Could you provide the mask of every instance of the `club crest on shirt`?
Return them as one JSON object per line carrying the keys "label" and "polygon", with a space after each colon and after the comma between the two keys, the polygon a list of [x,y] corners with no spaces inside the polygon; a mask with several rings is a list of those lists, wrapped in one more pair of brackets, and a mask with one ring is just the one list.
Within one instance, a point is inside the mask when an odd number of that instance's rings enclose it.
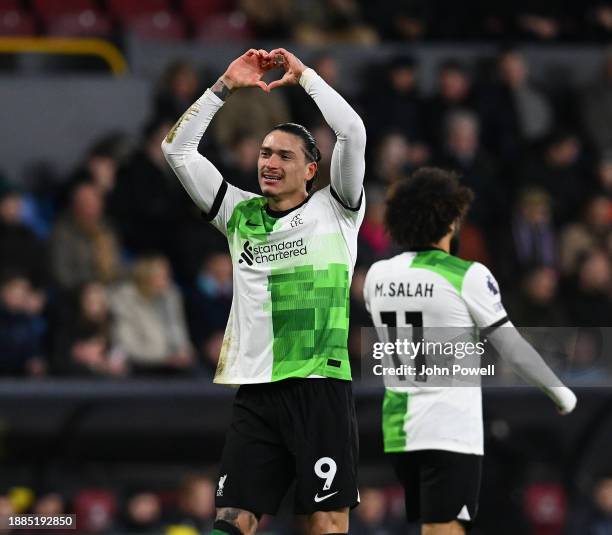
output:
{"label": "club crest on shirt", "polygon": [[218,487],[216,495],[219,496],[223,496],[224,487],[225,481],[227,478],[227,473],[219,478]]}
{"label": "club crest on shirt", "polygon": [[296,227],[303,224],[303,220],[301,218],[301,214],[298,213],[291,219],[290,224],[291,227]]}

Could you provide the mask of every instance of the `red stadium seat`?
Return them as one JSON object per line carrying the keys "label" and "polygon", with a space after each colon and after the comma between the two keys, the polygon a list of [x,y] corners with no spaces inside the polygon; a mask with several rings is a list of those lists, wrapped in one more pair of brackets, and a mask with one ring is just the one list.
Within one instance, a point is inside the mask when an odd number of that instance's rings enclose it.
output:
{"label": "red stadium seat", "polygon": [[208,42],[247,41],[254,38],[254,33],[248,25],[246,18],[242,13],[235,12],[229,14],[213,15],[205,19],[196,29],[196,35],[199,40]]}
{"label": "red stadium seat", "polygon": [[185,38],[186,34],[186,29],[184,21],[179,17],[168,11],[160,11],[153,13],[143,15],[131,21],[124,27],[144,39],[165,40],[180,40]]}
{"label": "red stadium seat", "polygon": [[20,4],[18,0],[0,0],[0,12],[15,10],[19,10],[20,8]]}
{"label": "red stadium seat", "polygon": [[170,11],[169,0],[107,0],[108,9],[112,15],[122,22],[133,21],[144,16],[163,11]]}
{"label": "red stadium seat", "polygon": [[73,13],[79,13],[88,10],[92,10],[96,7],[93,0],[34,0],[33,5],[34,11],[40,15],[43,20],[45,20],[49,17],[55,17],[66,14]]}
{"label": "red stadium seat", "polygon": [[31,36],[36,34],[36,27],[33,19],[29,14],[17,9],[12,9],[4,10],[0,8],[0,36]]}
{"label": "red stadium seat", "polygon": [[112,32],[112,25],[110,19],[104,14],[96,10],[87,10],[77,13],[64,14],[58,17],[51,17],[47,19],[46,26],[46,34],[56,36],[83,36],[110,37]]}
{"label": "red stadium seat", "polygon": [[117,511],[117,500],[114,494],[110,491],[99,489],[82,489],[75,497],[73,501],[73,509],[76,516],[77,527],[78,533],[96,533],[105,532],[111,528],[113,524],[114,517]]}
{"label": "red stadium seat", "polygon": [[230,12],[234,7],[235,2],[231,0],[183,0],[182,5],[182,11],[191,23],[197,25],[206,18],[212,15]]}

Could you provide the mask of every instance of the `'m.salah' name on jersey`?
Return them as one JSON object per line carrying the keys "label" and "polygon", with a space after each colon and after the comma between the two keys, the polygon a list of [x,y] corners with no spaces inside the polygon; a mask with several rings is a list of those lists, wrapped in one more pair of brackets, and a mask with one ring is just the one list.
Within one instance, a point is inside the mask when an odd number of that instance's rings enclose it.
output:
{"label": "'m.salah' name on jersey", "polygon": [[[397,328],[407,324],[403,318],[418,316],[418,323],[425,328],[487,328],[507,321],[497,282],[486,267],[476,262],[467,262],[435,248],[419,252],[408,252],[373,264],[366,277],[364,292],[366,304],[376,327],[388,326],[391,317]],[[481,391],[479,387],[440,387],[413,386],[402,388],[386,388],[383,406],[383,433],[386,452],[438,449],[474,454],[483,454],[483,433]]]}
{"label": "'m.salah' name on jersey", "polygon": [[223,183],[207,219],[227,237],[233,262],[233,299],[214,382],[229,384],[262,383],[294,377],[327,377],[351,380],[347,346],[349,316],[349,292],[357,251],[357,234],[365,211],[365,201],[356,209],[347,208],[329,186],[314,193],[300,207],[280,215],[269,212],[266,198]]}

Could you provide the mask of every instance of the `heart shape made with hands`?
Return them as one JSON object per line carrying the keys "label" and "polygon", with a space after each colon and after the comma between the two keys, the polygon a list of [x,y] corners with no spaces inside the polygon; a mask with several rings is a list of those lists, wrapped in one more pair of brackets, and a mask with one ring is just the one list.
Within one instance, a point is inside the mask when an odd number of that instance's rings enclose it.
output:
{"label": "heart shape made with hands", "polygon": [[[297,84],[302,72],[306,68],[300,60],[284,49],[280,48],[268,52],[262,49],[258,50],[251,49],[231,63],[225,74],[235,88],[244,87],[258,87],[268,93],[273,89],[284,86]],[[261,79],[268,71],[283,68],[285,72],[282,77],[267,84]]]}

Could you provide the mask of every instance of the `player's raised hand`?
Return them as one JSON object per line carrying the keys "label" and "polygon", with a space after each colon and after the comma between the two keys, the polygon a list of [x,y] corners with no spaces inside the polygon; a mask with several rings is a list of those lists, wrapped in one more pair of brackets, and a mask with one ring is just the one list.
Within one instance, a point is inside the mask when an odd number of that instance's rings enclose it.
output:
{"label": "player's raised hand", "polygon": [[295,55],[282,48],[278,48],[268,53],[267,60],[269,61],[265,64],[270,64],[273,68],[282,66],[286,72],[280,80],[275,80],[268,85],[269,90],[279,87],[298,84],[303,71],[307,68]]}
{"label": "player's raised hand", "polygon": [[258,87],[268,93],[270,89],[269,86],[264,82],[261,79],[266,72],[273,67],[268,60],[268,53],[264,50],[250,49],[244,54],[232,62],[220,79],[230,91],[246,87]]}

